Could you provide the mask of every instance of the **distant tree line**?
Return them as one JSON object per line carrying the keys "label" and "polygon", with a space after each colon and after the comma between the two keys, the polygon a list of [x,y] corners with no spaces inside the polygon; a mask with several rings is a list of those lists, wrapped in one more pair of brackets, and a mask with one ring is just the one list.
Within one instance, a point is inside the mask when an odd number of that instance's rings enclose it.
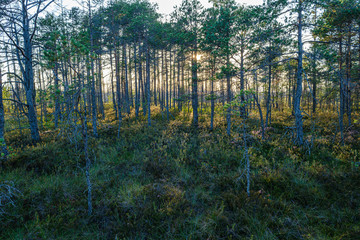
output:
{"label": "distant tree line", "polygon": [[118,0],[105,3],[87,0],[81,8],[66,9],[60,6],[61,11],[44,14],[50,4],[55,4],[55,0],[1,0],[0,5],[0,25],[1,73],[0,90],[8,92],[8,97],[0,99],[0,133],[5,155],[4,126],[7,114],[12,116],[11,121],[18,124],[16,129],[29,128],[34,143],[41,141],[39,130],[52,123],[55,128],[62,129],[82,119],[91,125],[93,136],[98,137],[98,121],[105,118],[105,104],[111,105],[118,121],[118,136],[121,130],[122,119],[133,111],[137,119],[141,114],[147,117],[147,122],[150,127],[152,106],[158,106],[168,121],[171,117],[171,110],[192,111],[192,121],[195,128],[199,125],[199,116],[210,109],[210,129],[214,128],[214,114],[223,114],[227,127],[227,134],[231,135],[231,127],[235,107],[231,104],[238,93],[241,103],[253,98],[251,104],[240,104],[240,115],[244,116],[249,111],[258,111],[263,129],[271,125],[273,111],[283,111],[290,108],[294,119],[295,144],[304,145],[303,116],[315,117],[319,109],[338,112],[340,139],[344,143],[344,128],[351,126],[354,120],[351,114],[360,107],[360,8],[358,0],[269,0],[258,6],[245,6],[237,4],[234,0],[213,0],[212,8],[204,9],[198,0],[185,0],[165,19],[159,14],[155,5],[145,0]]}

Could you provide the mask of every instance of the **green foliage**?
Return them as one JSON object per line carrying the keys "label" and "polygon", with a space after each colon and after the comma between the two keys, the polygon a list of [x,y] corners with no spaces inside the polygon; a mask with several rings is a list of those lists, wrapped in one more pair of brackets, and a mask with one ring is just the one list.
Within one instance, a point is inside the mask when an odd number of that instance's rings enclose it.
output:
{"label": "green foliage", "polygon": [[223,66],[221,67],[221,71],[220,75],[221,74],[218,78],[222,78],[226,76],[232,76],[230,77],[236,76],[236,75],[238,71],[238,70],[234,65],[231,65],[227,66]]}
{"label": "green foliage", "polygon": [[4,138],[0,138],[0,163],[1,161],[1,160],[6,159],[12,158],[16,156],[16,154],[14,150],[11,146],[7,146]]}
{"label": "green foliage", "polygon": [[238,94],[234,96],[234,101],[233,99],[230,103],[226,103],[224,106],[224,109],[232,108],[232,111],[239,112],[241,111],[237,111],[236,107],[240,108],[244,108],[250,104],[254,101],[253,97],[254,91],[252,90],[241,90]]}
{"label": "green foliage", "polygon": [[215,94],[210,94],[206,96],[205,99],[208,100],[214,100],[218,99],[217,95]]}

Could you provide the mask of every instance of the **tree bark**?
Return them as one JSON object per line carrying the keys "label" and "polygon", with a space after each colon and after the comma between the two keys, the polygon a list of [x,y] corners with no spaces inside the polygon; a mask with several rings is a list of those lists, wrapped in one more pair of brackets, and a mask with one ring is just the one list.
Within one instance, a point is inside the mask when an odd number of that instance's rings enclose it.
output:
{"label": "tree bark", "polygon": [[147,42],[146,57],[146,84],[147,92],[146,90],[147,95],[147,99],[148,117],[148,126],[151,126],[151,100],[150,83],[150,50]]}
{"label": "tree bark", "polygon": [[342,55],[343,55],[342,50],[343,46],[342,45],[342,37],[340,37],[339,44],[339,79],[340,97],[340,103],[339,122],[340,133],[341,141],[342,146],[344,143],[344,129],[343,122],[345,106],[344,101],[344,90],[343,69],[342,64],[343,66]]}
{"label": "tree bark", "polygon": [[98,97],[99,111],[102,117],[102,119],[105,119],[105,114],[104,107],[103,96],[102,79],[102,65],[101,54],[98,58],[98,81],[99,95]]}
{"label": "tree bark", "polygon": [[27,104],[28,110],[28,119],[30,127],[31,135],[33,142],[36,143],[40,141],[40,136],[38,127],[38,123],[35,105],[35,98],[36,94],[35,90],[33,70],[33,64],[32,43],[30,33],[30,29],[28,16],[26,7],[24,2],[22,3],[23,23],[23,32],[24,50],[25,54],[24,61],[25,68],[23,74],[25,82],[25,87]]}
{"label": "tree bark", "polygon": [[215,73],[215,69],[216,59],[214,56],[211,62],[211,76],[210,80],[211,82],[211,114],[210,129],[212,132],[214,125],[214,118],[215,100],[214,87]]}
{"label": "tree bark", "polygon": [[[269,126],[269,122],[271,122],[271,93],[272,75],[272,69],[270,61],[269,60],[268,73],[268,94],[266,102],[266,117],[265,126],[267,127]],[[269,53],[269,57],[270,59],[270,55]]]}
{"label": "tree bark", "polygon": [[0,155],[0,167],[4,160],[6,160],[8,153],[5,140],[4,137],[5,117],[3,102],[2,91],[3,87],[2,80],[1,66],[0,69]]}
{"label": "tree bark", "polygon": [[296,93],[294,101],[295,124],[296,130],[296,141],[299,145],[303,145],[303,124],[302,119],[301,108],[300,103],[301,105],[302,87],[302,81],[303,67],[302,63],[303,59],[303,52],[302,31],[302,10],[303,12],[302,0],[299,0],[298,11],[298,59],[297,76]]}
{"label": "tree bark", "polygon": [[[111,48],[110,51],[110,72],[111,80],[110,78],[111,84],[112,98],[113,106],[115,113],[115,117],[116,119],[118,115],[117,113],[117,109],[115,93],[114,84],[114,72],[113,65],[112,52],[113,48]],[[114,45],[115,53],[115,59],[116,57],[116,49]],[[115,71],[117,71],[116,69]]]}
{"label": "tree bark", "polygon": [[198,75],[197,77],[198,72],[197,53],[197,39],[194,45],[194,49],[192,59],[192,66],[191,70],[192,76],[192,99],[193,117],[193,123],[194,127],[198,128]]}
{"label": "tree bark", "polygon": [[130,109],[129,92],[128,75],[128,67],[127,60],[126,47],[126,43],[124,43],[123,46],[123,62],[125,73],[125,87],[124,85],[125,92],[124,90],[125,94],[126,108],[127,114],[130,114]]}
{"label": "tree bark", "polygon": [[121,107],[121,101],[120,84],[120,65],[119,54],[117,49],[115,49],[115,59],[116,77],[116,88],[117,106],[118,118],[119,122],[118,127],[118,139],[120,136],[120,132],[122,120]]}
{"label": "tree bark", "polygon": [[91,101],[92,117],[92,121],[93,133],[95,137],[98,137],[97,128],[97,111],[96,100],[95,83],[94,64],[94,59],[93,61],[94,56],[93,45],[93,36],[92,21],[91,2],[90,0],[89,0],[88,4],[89,18],[89,23],[90,43],[90,54],[91,74],[91,79],[90,77],[91,83]]}
{"label": "tree bark", "polygon": [[348,121],[348,126],[351,126],[352,122],[352,118],[351,115],[352,111],[351,106],[352,105],[351,98],[351,33],[351,24],[349,24],[348,29],[347,49],[346,60],[346,83],[344,87],[346,88],[345,90],[346,102],[346,106]]}
{"label": "tree bark", "polygon": [[54,77],[54,86],[55,84],[54,93],[55,107],[54,118],[55,128],[57,128],[61,112],[60,105],[59,97],[60,95],[59,83],[58,70],[58,64],[56,61],[55,64],[53,71]]}
{"label": "tree bark", "polygon": [[137,51],[136,44],[134,44],[134,64],[135,80],[135,115],[136,119],[138,118],[139,110],[139,97],[140,99],[138,88],[139,88],[138,84],[137,67]]}

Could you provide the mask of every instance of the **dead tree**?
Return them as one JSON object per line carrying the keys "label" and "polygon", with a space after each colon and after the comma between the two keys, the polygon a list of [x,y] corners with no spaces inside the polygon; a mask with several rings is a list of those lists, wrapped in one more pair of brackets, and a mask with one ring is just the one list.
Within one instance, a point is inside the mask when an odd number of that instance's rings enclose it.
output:
{"label": "dead tree", "polygon": [[0,15],[2,15],[2,19],[0,21],[0,28],[9,39],[9,43],[16,48],[16,56],[18,64],[22,74],[21,82],[25,88],[25,92],[27,112],[27,116],[31,132],[31,136],[34,143],[39,142],[40,138],[36,109],[35,100],[36,95],[34,79],[34,73],[33,66],[34,68],[33,53],[33,40],[37,27],[38,16],[55,0],[2,0],[0,7]]}

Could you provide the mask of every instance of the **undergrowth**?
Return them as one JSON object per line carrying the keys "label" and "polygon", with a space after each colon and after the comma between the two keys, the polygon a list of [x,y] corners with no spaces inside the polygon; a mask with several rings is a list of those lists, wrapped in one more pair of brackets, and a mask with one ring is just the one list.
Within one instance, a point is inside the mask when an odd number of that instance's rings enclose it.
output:
{"label": "undergrowth", "polygon": [[314,129],[312,119],[305,119],[304,128],[312,145],[311,149],[305,150],[293,145],[290,134],[284,134],[293,120],[288,112],[274,112],[272,122],[266,133],[267,140],[260,139],[258,117],[252,114],[247,124],[253,134],[250,150],[251,172],[251,195],[247,197],[245,180],[242,176],[243,164],[243,148],[241,137],[234,126],[232,137],[226,136],[224,116],[216,115],[214,131],[208,131],[209,119],[205,110],[201,118],[198,131],[191,127],[191,116],[184,112],[172,111],[170,121],[154,107],[151,127],[147,126],[145,117],[134,120],[134,113],[124,119],[121,135],[117,139],[117,121],[112,119],[111,110],[107,112],[108,117],[99,124],[99,138],[91,138],[89,147],[92,163],[90,174],[93,185],[93,214],[89,217],[87,213],[85,162],[80,140],[76,146],[57,131],[48,128],[42,131],[42,143],[35,146],[30,146],[30,140],[14,132],[6,136],[6,141],[14,148],[15,155],[2,165],[0,176],[0,182],[12,183],[18,191],[14,197],[14,204],[0,205],[6,214],[0,215],[0,239],[357,239],[360,235],[360,169],[354,164],[359,161],[360,142],[358,125],[347,131],[345,147],[340,145],[334,128],[329,122],[329,117],[325,112],[317,115]]}

